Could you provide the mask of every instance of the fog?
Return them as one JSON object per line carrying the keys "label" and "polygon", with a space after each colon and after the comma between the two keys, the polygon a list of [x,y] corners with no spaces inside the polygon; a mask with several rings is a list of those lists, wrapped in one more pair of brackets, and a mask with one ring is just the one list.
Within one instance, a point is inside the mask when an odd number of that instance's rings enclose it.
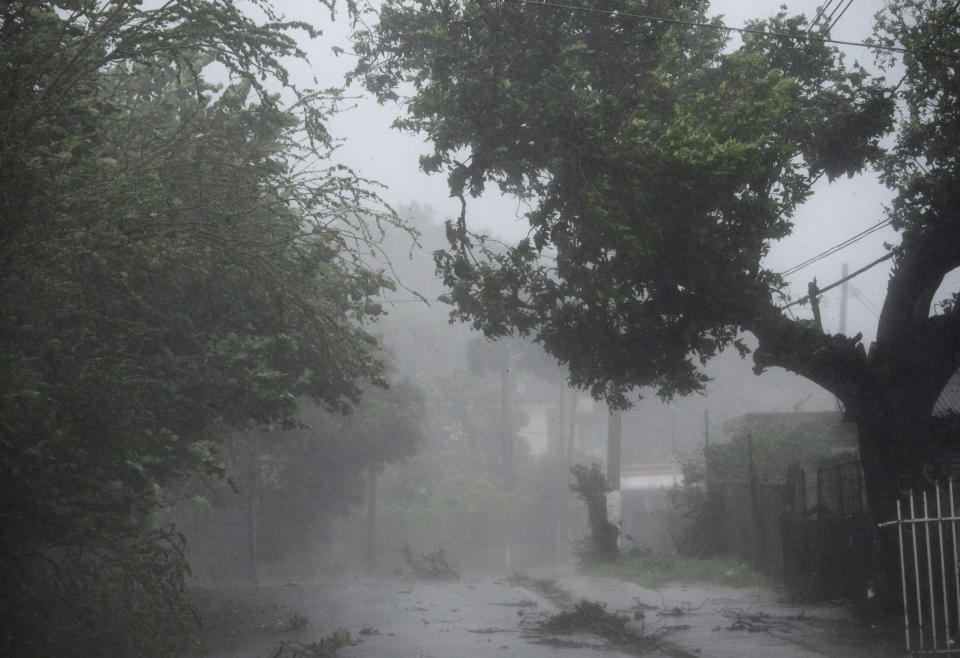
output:
{"label": "fog", "polygon": [[[590,531],[585,504],[571,490],[571,465],[596,463],[607,470],[610,412],[605,403],[569,386],[565,369],[529,340],[517,337],[491,342],[462,324],[450,321],[450,308],[437,300],[445,291],[434,270],[432,251],[448,247],[441,225],[461,211],[441,176],[428,177],[417,171],[416,160],[427,148],[418,136],[402,134],[388,127],[400,114],[400,106],[378,106],[358,91],[350,109],[331,119],[330,131],[344,140],[337,158],[384,185],[383,196],[419,231],[418,246],[400,232],[387,233],[372,262],[396,275],[400,286],[383,298],[387,315],[372,328],[391,364],[390,382],[404,382],[422,392],[424,413],[413,451],[388,462],[352,469],[348,459],[294,485],[308,488],[284,500],[287,473],[267,453],[245,466],[239,456],[233,463],[249,475],[234,494],[221,482],[207,482],[218,500],[247,499],[223,517],[204,495],[171,513],[187,532],[189,553],[198,584],[213,586],[255,582],[263,586],[307,587],[309,583],[349,578],[420,583],[449,577],[479,584],[514,573],[563,574],[575,569]],[[729,349],[705,367],[711,380],[702,393],[662,402],[652,390],[636,390],[621,417],[620,469],[627,487],[629,478],[660,477],[642,505],[650,514],[643,523],[651,527],[669,516],[670,528],[631,527],[622,547],[676,553],[679,518],[664,493],[682,484],[684,465],[702,460],[704,445],[728,443],[745,415],[763,413],[838,412],[837,400],[810,381],[775,367],[755,376],[752,361]],[[820,185],[795,219],[796,232],[772,249],[766,264],[778,270],[789,268],[876,222],[891,194],[869,175]],[[839,289],[823,299],[824,328],[834,332],[842,322],[849,333],[862,332],[868,345],[873,336],[887,273],[881,267],[851,284],[843,319]],[[329,47],[345,43],[345,26],[297,3],[279,3],[286,16],[324,25],[324,39],[306,44],[313,66],[293,68],[301,80],[335,85],[354,62],[349,52],[331,58]],[[490,191],[467,204],[470,227],[510,243],[526,235],[525,204]],[[896,238],[889,228],[791,278],[791,293],[798,298],[815,275],[823,285],[840,277],[842,264],[858,267],[882,252],[882,242]],[[839,39],[863,40],[880,3],[858,3],[843,22]],[[766,3],[717,3],[713,7],[733,26],[771,11]],[[376,605],[343,586],[344,604],[356,619]],[[416,611],[437,605],[455,610],[467,603],[455,598],[414,605]],[[815,12],[816,2],[792,3],[792,11]],[[849,54],[870,66],[871,55],[859,48]],[[443,654],[444,644],[435,636],[426,644]],[[390,423],[376,427],[389,442]],[[800,318],[810,315],[808,305],[795,310]],[[310,621],[330,629],[331,618]],[[416,583],[410,591],[429,597]],[[371,625],[388,623],[373,616]]]}
{"label": "fog", "polygon": [[[358,83],[340,89],[357,62],[349,30],[376,18],[376,2],[352,25],[343,5],[282,0],[274,2],[11,3],[0,12],[0,79],[9,120],[0,125],[4,390],[0,400],[0,655],[360,657],[902,655],[890,620],[892,541],[880,538],[869,479],[891,483],[880,500],[892,513],[894,499],[912,483],[960,474],[959,408],[934,419],[930,395],[956,370],[953,271],[900,340],[872,350],[900,235],[882,222],[896,202],[875,171],[833,179],[830,159],[865,162],[887,112],[906,113],[909,94],[887,89],[894,101],[877,100],[861,80],[833,96],[829,63],[797,83],[776,66],[779,49],[697,63],[702,41],[654,31],[630,49],[679,71],[668,110],[637,105],[659,87],[622,84],[604,98],[586,74],[633,66],[610,59],[569,79],[585,40],[556,76],[558,97],[578,87],[605,118],[604,101],[620,122],[571,139],[550,107],[541,121],[503,90],[508,123],[548,134],[491,137],[491,162],[513,149],[545,152],[517,166],[515,180],[533,180],[547,169],[561,194],[531,184],[558,212],[557,224],[537,234],[532,203],[498,193],[491,179],[505,171],[478,158],[488,188],[457,198],[442,174],[427,176],[417,164],[432,148],[425,135],[399,132],[411,80],[397,74],[400,101],[379,105]],[[511,297],[504,292],[527,274],[524,249],[502,271],[513,277],[452,308],[439,272],[461,215],[475,245],[499,256],[533,234],[554,267]],[[872,52],[858,44],[869,38],[880,0],[847,1],[833,35],[848,58],[876,73]],[[685,112],[710,114],[706,106],[745,80],[763,129],[736,125],[740,96],[695,128]],[[712,5],[728,27],[765,17],[777,8],[759,0]],[[818,141],[834,127],[825,117],[870,124],[849,151]],[[761,336],[769,359],[812,374],[846,400],[851,413],[825,388],[777,366],[756,373],[752,352]],[[531,335],[507,327],[490,339],[454,313],[508,323],[534,316]],[[613,10],[585,28],[592,38],[626,33]],[[563,280],[571,288],[528,305],[524,293]],[[898,254],[952,257],[940,244],[910,244]],[[621,162],[656,155],[660,166],[620,176]],[[864,267],[813,306],[798,299]],[[945,614],[960,583],[940,571]],[[467,256],[452,269],[464,281],[482,270]],[[818,0],[795,0],[784,11],[814,15]],[[582,386],[538,338],[577,365]],[[929,194],[954,194],[940,169]],[[917,219],[918,232],[944,230],[947,223]],[[552,38],[577,22],[543,22]],[[475,100],[443,99],[452,116]],[[586,307],[610,318],[577,324]],[[523,86],[496,72],[491,88]],[[650,349],[627,369],[628,349]]]}
{"label": "fog", "polygon": [[[192,482],[162,519],[173,522],[185,533],[198,604],[211,621],[212,656],[267,655],[277,642],[271,633],[231,630],[240,621],[303,641],[342,626],[363,642],[343,655],[419,655],[424,650],[485,656],[488,646],[472,644],[475,632],[522,632],[510,618],[515,609],[542,620],[563,609],[529,583],[562,581],[567,589],[587,595],[594,582],[575,575],[590,537],[586,505],[572,490],[571,466],[597,464],[606,471],[610,414],[606,404],[568,386],[566,371],[532,342],[515,337],[492,342],[462,324],[449,322],[450,307],[436,300],[444,292],[428,254],[446,243],[433,209],[413,203],[399,211],[420,232],[418,248],[403,234],[388,235],[380,258],[389,262],[402,285],[390,295],[387,315],[370,330],[378,337],[391,364],[390,381],[421,392],[424,412],[413,427],[399,428],[407,409],[400,404],[385,422],[367,420],[363,406],[344,419],[318,411],[301,413],[301,430],[277,429],[256,439],[240,436],[226,455],[230,484],[214,477]],[[622,417],[621,459],[622,548],[676,555],[683,520],[666,493],[682,486],[685,465],[702,460],[704,446],[727,443],[749,413],[838,411],[834,398],[807,380],[775,368],[759,377],[752,373],[752,361],[731,350],[720,354],[707,368],[712,379],[702,394],[661,402],[651,390],[638,390]],[[359,468],[353,454],[399,442],[411,447]],[[716,594],[684,592],[672,594],[685,602]],[[410,613],[425,630],[409,636]],[[360,626],[389,638],[357,637]],[[525,644],[519,655],[538,656],[541,649]],[[351,436],[347,443],[331,441],[330,434]],[[581,649],[597,640],[580,636]],[[760,604],[770,611],[777,605],[770,599]],[[603,642],[594,649],[613,650]]]}

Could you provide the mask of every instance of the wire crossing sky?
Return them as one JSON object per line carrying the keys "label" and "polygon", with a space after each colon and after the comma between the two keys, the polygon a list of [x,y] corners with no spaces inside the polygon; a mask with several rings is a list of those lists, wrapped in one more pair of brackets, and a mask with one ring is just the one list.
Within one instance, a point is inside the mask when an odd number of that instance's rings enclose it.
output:
{"label": "wire crossing sky", "polygon": [[[932,55],[953,59],[960,59],[960,53],[952,52],[908,48],[863,41],[859,42],[834,39],[827,37],[809,35],[809,29],[803,34],[782,33],[731,26],[720,23],[712,23],[693,21],[614,10],[603,10],[590,7],[583,7],[541,0],[512,0],[525,5],[586,13],[601,14],[613,17],[624,17],[653,22],[657,22],[734,32],[744,34],[802,41],[808,41],[866,48],[872,50],[920,55]],[[827,32],[834,27],[852,3],[850,0],[835,21],[827,28]]]}

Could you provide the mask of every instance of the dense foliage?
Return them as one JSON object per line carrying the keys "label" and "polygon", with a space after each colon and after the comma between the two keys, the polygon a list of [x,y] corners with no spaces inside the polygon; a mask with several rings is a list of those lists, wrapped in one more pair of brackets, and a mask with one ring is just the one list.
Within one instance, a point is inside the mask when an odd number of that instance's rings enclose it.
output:
{"label": "dense foliage", "polygon": [[[779,365],[809,378],[836,395],[858,426],[871,503],[877,515],[891,514],[894,481],[917,484],[941,462],[944,449],[928,430],[931,407],[947,379],[960,365],[960,308],[948,301],[931,317],[931,301],[945,274],[960,264],[960,223],[957,219],[957,58],[960,16],[954,3],[941,0],[893,1],[879,21],[876,40],[901,48],[907,75],[898,83],[870,76],[819,38],[825,28],[784,13],[750,24],[741,46],[726,50],[726,31],[692,25],[710,23],[704,0],[643,0],[549,4],[487,0],[388,0],[381,9],[379,25],[357,33],[358,75],[383,102],[406,97],[399,128],[425,133],[433,150],[420,160],[424,171],[446,173],[452,193],[465,201],[491,183],[530,202],[530,236],[507,251],[490,249],[468,229],[465,213],[449,227],[450,248],[436,255],[457,315],[496,337],[518,328],[570,367],[573,382],[621,405],[632,387],[652,386],[664,397],[700,390],[706,381],[700,365],[726,347],[748,351],[738,337],[746,330],[757,336],[756,370]],[[830,335],[781,311],[782,278],[763,264],[770,245],[790,233],[792,215],[820,177],[852,175],[872,164],[899,193],[890,213],[904,240],[894,250],[894,268],[872,355],[856,336]],[[893,148],[884,153],[879,140],[894,127],[897,103],[905,109]]]}
{"label": "dense foliage", "polygon": [[[313,398],[329,409],[346,409],[360,394],[360,380],[381,381],[382,362],[362,323],[381,312],[371,298],[389,281],[363,263],[358,245],[376,237],[377,223],[394,219],[353,172],[325,163],[333,145],[322,124],[337,94],[297,90],[289,86],[283,58],[301,56],[289,31],[311,27],[279,23],[267,4],[251,3],[267,20],[257,24],[231,3],[195,1],[158,4],[25,0],[0,7],[0,331],[0,576],[2,580],[0,653],[7,655],[162,655],[174,649],[177,622],[191,621],[183,602],[182,543],[175,532],[148,525],[162,485],[187,472],[218,470],[214,451],[223,427],[289,419],[299,397]],[[225,80],[221,86],[203,81],[206,74]]]}
{"label": "dense foliage", "polygon": [[322,545],[338,516],[348,513],[365,498],[370,474],[413,455],[422,442],[425,412],[423,391],[407,381],[391,382],[390,388],[366,387],[361,400],[349,414],[331,413],[304,401],[295,417],[296,427],[251,430],[233,435],[218,451],[230,476],[230,483],[200,476],[187,481],[176,497],[181,501],[165,512],[188,537],[187,553],[195,576],[204,580],[255,582],[259,579],[301,580],[319,564],[329,564]]}
{"label": "dense foliage", "polygon": [[849,460],[856,445],[855,431],[845,423],[831,423],[816,419],[804,418],[792,419],[784,418],[775,422],[754,420],[737,429],[729,442],[706,445],[697,455],[683,463],[683,483],[670,492],[671,503],[683,516],[685,524],[676,538],[678,552],[683,556],[710,557],[730,554],[724,525],[729,517],[724,510],[724,487],[746,485],[753,480],[755,484],[797,484],[790,481],[792,468],[803,469],[807,501],[792,500],[797,515],[803,515],[816,506],[818,469],[826,463]]}

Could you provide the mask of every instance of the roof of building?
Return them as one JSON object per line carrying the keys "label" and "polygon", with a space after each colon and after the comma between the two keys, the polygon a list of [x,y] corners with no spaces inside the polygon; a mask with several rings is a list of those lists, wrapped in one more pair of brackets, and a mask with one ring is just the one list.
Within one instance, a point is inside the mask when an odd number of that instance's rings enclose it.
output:
{"label": "roof of building", "polygon": [[958,371],[948,380],[934,406],[932,414],[935,417],[941,417],[956,416],[960,415],[960,371]]}
{"label": "roof of building", "polygon": [[808,421],[819,422],[825,425],[832,425],[842,422],[842,412],[838,410],[828,411],[788,412],[768,412],[744,414],[726,421],[722,425],[723,431],[734,432],[746,426],[770,426],[799,421]]}

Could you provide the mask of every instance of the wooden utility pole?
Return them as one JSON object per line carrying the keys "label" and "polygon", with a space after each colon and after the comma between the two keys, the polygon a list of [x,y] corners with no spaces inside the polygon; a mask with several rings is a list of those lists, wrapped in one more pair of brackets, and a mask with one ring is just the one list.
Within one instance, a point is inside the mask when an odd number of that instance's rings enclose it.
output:
{"label": "wooden utility pole", "polygon": [[709,446],[709,411],[705,407],[704,412],[704,446],[707,447]]}
{"label": "wooden utility pole", "polygon": [[368,485],[368,515],[366,555],[368,567],[372,569],[376,564],[376,532],[377,472],[376,467],[370,466],[368,469],[369,478]]}
{"label": "wooden utility pole", "polygon": [[[841,286],[840,311],[840,315],[838,327],[838,333],[845,335],[846,333],[847,314],[848,294],[848,282],[845,280]],[[842,269],[841,279],[846,279],[848,275],[848,264],[843,262]]]}
{"label": "wooden utility pole", "polygon": [[566,414],[567,404],[567,385],[565,381],[561,380],[560,384],[559,399],[559,406],[557,422],[557,440],[557,454],[564,458],[570,457],[566,450],[566,434],[565,432],[567,412]]}
{"label": "wooden utility pole", "polygon": [[607,467],[606,478],[609,486],[617,492],[620,488],[622,425],[621,411],[617,409],[609,409],[607,440]]}
{"label": "wooden utility pole", "polygon": [[[511,393],[511,384],[509,367],[509,363],[504,365],[500,374],[500,415],[501,453],[503,472],[504,488],[506,492],[512,492],[515,488],[514,440],[510,415]],[[504,539],[504,561],[507,569],[512,568],[512,533],[513,518],[508,510],[506,522],[506,533]]]}
{"label": "wooden utility pole", "polygon": [[501,372],[500,391],[500,424],[502,468],[505,490],[509,492],[514,490],[515,480],[514,457],[514,442],[510,416],[511,392],[509,367],[504,367]]}
{"label": "wooden utility pole", "polygon": [[246,517],[248,552],[248,578],[252,584],[258,584],[258,530],[257,507],[259,481],[259,470],[257,450],[258,446],[257,436],[247,436],[247,478]]}
{"label": "wooden utility pole", "polygon": [[747,441],[747,459],[748,489],[750,517],[750,537],[752,566],[759,570],[762,565],[764,540],[760,502],[759,480],[755,463],[752,434],[748,433],[746,437]]}
{"label": "wooden utility pole", "polygon": [[814,316],[814,320],[818,329],[822,332],[823,328],[818,296],[819,292],[816,282],[816,278],[808,284],[808,296]]}

